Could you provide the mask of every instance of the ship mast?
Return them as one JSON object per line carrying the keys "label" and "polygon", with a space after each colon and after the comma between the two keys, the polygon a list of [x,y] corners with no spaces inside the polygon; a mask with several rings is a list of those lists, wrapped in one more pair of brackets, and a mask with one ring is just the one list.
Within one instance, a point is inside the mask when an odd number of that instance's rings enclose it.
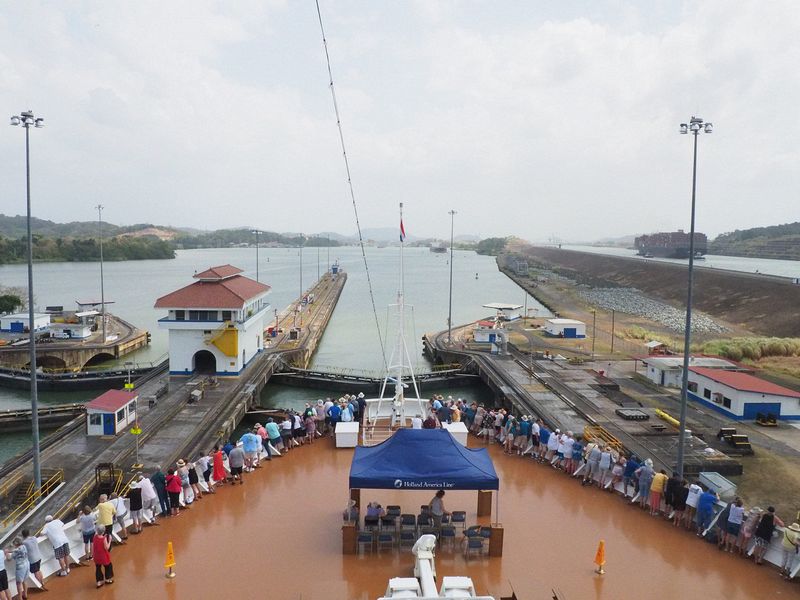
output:
{"label": "ship mast", "polygon": [[397,339],[388,366],[387,372],[381,387],[379,398],[383,399],[387,385],[391,379],[394,383],[393,414],[393,421],[402,423],[405,419],[404,409],[405,397],[404,391],[407,386],[403,382],[403,377],[407,371],[414,389],[415,399],[419,404],[419,411],[423,412],[418,386],[414,373],[405,335],[404,271],[404,242],[405,236],[403,228],[403,202],[399,204],[401,232],[400,233],[399,264],[399,280],[397,294],[397,301],[395,305],[397,313]]}

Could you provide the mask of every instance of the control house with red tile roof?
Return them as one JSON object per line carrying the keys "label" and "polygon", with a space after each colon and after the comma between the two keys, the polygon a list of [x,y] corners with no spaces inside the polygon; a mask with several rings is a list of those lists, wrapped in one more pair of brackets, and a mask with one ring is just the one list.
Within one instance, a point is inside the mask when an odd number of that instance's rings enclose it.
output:
{"label": "control house with red tile roof", "polygon": [[168,310],[167,316],[159,320],[159,327],[169,330],[169,367],[171,375],[189,375],[200,373],[221,376],[238,376],[247,365],[263,348],[263,333],[270,306],[266,299],[271,287],[242,275],[242,270],[230,265],[221,265],[193,275],[196,282],[157,299],[154,307]]}
{"label": "control house with red tile roof", "polygon": [[138,394],[125,390],[109,390],[85,405],[87,430],[87,436],[113,436],[123,432],[128,425],[136,422],[136,414]]}
{"label": "control house with red tile roof", "polygon": [[744,372],[700,367],[690,367],[688,379],[688,397],[695,401],[737,420],[755,420],[759,413],[766,415],[771,414],[779,419],[790,420],[800,420],[800,392],[764,380]]}

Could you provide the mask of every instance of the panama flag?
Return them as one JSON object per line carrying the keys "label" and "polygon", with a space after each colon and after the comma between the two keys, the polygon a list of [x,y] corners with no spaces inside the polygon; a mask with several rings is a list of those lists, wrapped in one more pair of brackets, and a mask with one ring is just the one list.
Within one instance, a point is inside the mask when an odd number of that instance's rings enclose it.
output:
{"label": "panama flag", "polygon": [[401,217],[400,226],[400,242],[404,242],[406,236],[402,219]]}

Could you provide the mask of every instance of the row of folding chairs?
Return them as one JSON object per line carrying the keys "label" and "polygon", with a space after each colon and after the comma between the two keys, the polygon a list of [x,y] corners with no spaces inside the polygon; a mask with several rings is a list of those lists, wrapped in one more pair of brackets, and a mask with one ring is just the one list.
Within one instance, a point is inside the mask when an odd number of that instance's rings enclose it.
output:
{"label": "row of folding chairs", "polygon": [[379,552],[384,549],[403,548],[412,548],[420,535],[430,534],[436,537],[441,548],[448,546],[455,550],[457,536],[455,525],[443,525],[439,529],[429,526],[424,527],[419,531],[407,529],[402,529],[398,531],[386,530],[363,530],[358,533],[357,541],[359,553],[376,548]]}
{"label": "row of folding chairs", "polygon": [[[364,531],[400,531],[409,530],[421,533],[423,528],[433,526],[433,519],[428,509],[427,505],[423,505],[419,514],[401,513],[399,506],[386,506],[386,516],[380,517],[364,517]],[[452,525],[466,530],[466,511],[453,511],[451,515],[444,515],[442,519],[442,525]]]}

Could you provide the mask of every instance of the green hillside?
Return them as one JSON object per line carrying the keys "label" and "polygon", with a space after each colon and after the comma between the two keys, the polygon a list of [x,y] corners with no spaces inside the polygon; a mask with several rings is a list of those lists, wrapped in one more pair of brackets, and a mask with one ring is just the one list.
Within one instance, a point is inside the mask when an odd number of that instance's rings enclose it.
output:
{"label": "green hillside", "polygon": [[800,260],[800,222],[740,230],[719,235],[709,243],[709,254],[777,259]]}

